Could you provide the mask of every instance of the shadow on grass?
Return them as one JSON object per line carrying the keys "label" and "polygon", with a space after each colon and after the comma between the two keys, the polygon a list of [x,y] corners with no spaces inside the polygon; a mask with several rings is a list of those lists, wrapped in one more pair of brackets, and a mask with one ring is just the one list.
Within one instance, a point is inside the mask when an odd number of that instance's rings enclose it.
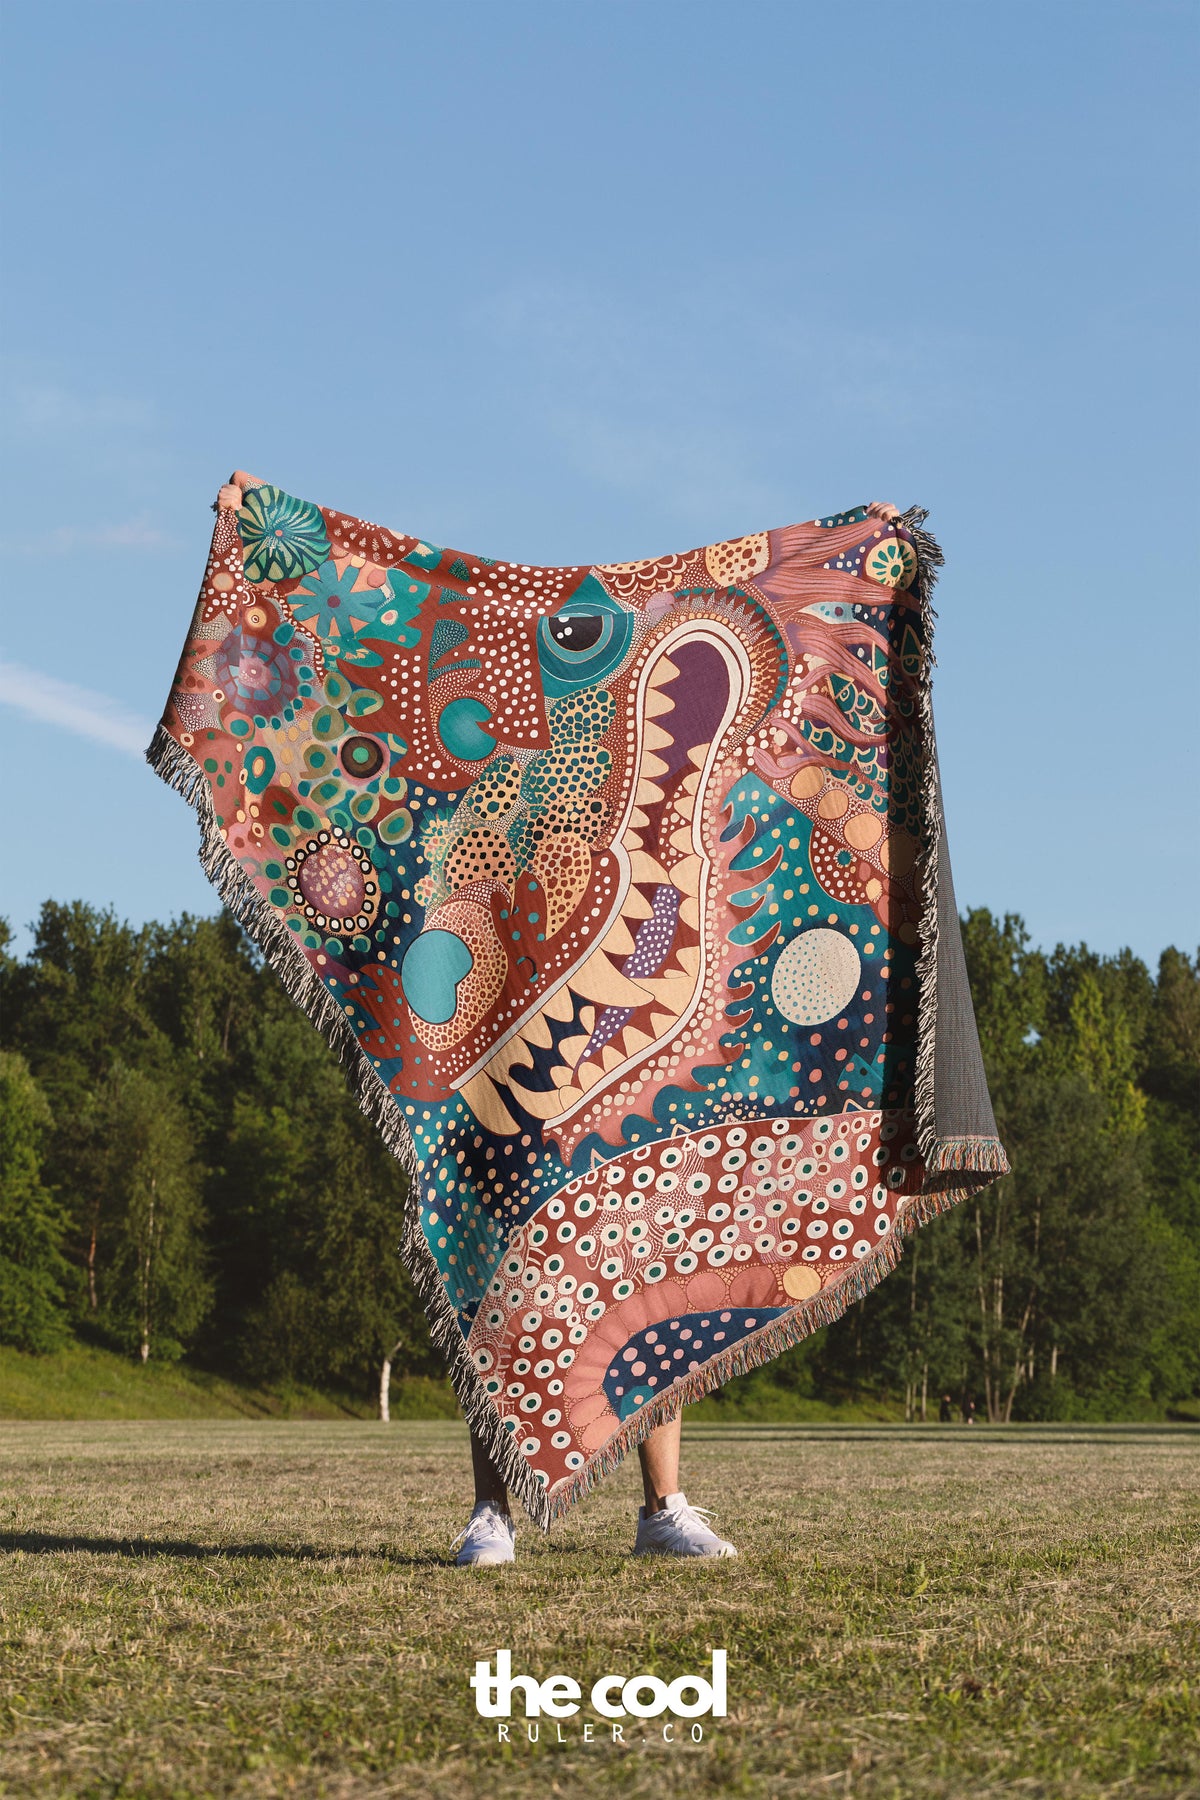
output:
{"label": "shadow on grass", "polygon": [[190,1540],[107,1537],[26,1532],[22,1533],[0,1533],[0,1553],[50,1554],[78,1552],[141,1559],[161,1557],[214,1561],[288,1561],[335,1562],[354,1560],[406,1567],[444,1567],[446,1558],[432,1551],[417,1553],[355,1548],[322,1548],[309,1544],[274,1544],[263,1542],[240,1544],[207,1545]]}
{"label": "shadow on grass", "polygon": [[970,1427],[932,1422],[849,1425],[840,1423],[731,1420],[727,1422],[709,1419],[686,1424],[685,1442],[730,1442],[742,1434],[758,1443],[778,1438],[786,1441],[862,1445],[870,1443],[928,1441],[963,1444],[968,1447],[987,1442],[1012,1444],[1101,1444],[1131,1438],[1142,1441],[1157,1438],[1173,1441],[1200,1441],[1200,1435],[1191,1419],[1176,1413],[1168,1422],[1015,1422],[1005,1425],[980,1422]]}

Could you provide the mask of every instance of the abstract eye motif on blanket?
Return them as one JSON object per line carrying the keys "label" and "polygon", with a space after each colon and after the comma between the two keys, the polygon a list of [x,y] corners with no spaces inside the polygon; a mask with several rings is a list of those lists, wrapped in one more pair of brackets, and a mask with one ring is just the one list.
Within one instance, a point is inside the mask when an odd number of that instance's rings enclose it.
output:
{"label": "abstract eye motif on blanket", "polygon": [[[891,523],[854,511],[665,558],[587,568],[521,566],[455,553],[257,485],[218,519],[200,604],[151,760],[201,808],[208,868],[294,994],[349,1060],[359,1097],[415,1177],[404,1249],[467,1408],[535,1515],[546,1522],[674,1405],[825,1323],[890,1267],[903,1230],[1003,1167],[993,1128],[942,1132],[930,1097],[937,973],[937,800],[928,694],[928,567],[937,555],[917,516]],[[952,1167],[959,1187],[922,1195],[930,1171]]]}

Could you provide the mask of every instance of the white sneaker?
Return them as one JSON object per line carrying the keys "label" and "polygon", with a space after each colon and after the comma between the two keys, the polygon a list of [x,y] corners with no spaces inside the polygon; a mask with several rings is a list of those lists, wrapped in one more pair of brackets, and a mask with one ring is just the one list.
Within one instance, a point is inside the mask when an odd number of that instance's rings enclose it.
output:
{"label": "white sneaker", "polygon": [[515,1530],[512,1517],[489,1502],[480,1502],[475,1506],[468,1524],[452,1542],[451,1548],[461,1542],[462,1546],[456,1558],[456,1565],[483,1567],[515,1562]]}
{"label": "white sneaker", "polygon": [[706,1523],[706,1517],[713,1516],[708,1509],[690,1505],[682,1492],[665,1496],[664,1508],[648,1515],[644,1506],[639,1509],[637,1532],[633,1555],[655,1554],[684,1557],[737,1557],[738,1551],[732,1543],[719,1537]]}

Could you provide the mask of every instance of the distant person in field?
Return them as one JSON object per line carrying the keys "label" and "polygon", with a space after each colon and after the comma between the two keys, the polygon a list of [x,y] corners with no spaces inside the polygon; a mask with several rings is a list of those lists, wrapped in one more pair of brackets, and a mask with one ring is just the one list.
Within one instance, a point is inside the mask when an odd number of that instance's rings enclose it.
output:
{"label": "distant person in field", "polygon": [[939,1410],[939,1423],[950,1423],[953,1419],[952,1397],[948,1394],[942,1394]]}
{"label": "distant person in field", "polygon": [[963,1403],[962,1410],[963,1422],[968,1425],[975,1423],[976,1405],[973,1396],[968,1396]]}

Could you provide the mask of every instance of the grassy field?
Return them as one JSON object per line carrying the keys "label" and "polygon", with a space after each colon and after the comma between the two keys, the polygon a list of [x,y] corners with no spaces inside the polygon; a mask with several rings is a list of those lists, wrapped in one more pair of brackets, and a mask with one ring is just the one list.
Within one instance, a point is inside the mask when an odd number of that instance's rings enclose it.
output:
{"label": "grassy field", "polygon": [[[374,1417],[374,1406],[368,1396],[334,1395],[303,1387],[276,1389],[250,1387],[182,1363],[146,1363],[95,1346],[75,1343],[51,1355],[33,1355],[0,1345],[0,1420],[263,1419],[267,1418],[334,1419]],[[390,1389],[393,1418],[454,1418],[459,1410],[448,1381],[420,1377],[394,1378]]]}
{"label": "grassy field", "polygon": [[[465,1428],[457,1424],[264,1423],[12,1424],[0,1431],[0,1795],[155,1800],[304,1797],[710,1796],[1172,1796],[1200,1794],[1200,1431],[1185,1427],[1011,1428],[714,1427],[685,1421],[684,1483],[693,1498],[711,1503],[743,1552],[738,1562],[662,1564],[629,1559],[638,1474],[632,1458],[547,1537],[525,1524],[515,1568],[467,1573],[447,1566],[448,1543],[468,1508]],[[703,1672],[714,1644],[729,1651],[729,1717],[707,1722],[704,1743],[664,1745],[657,1722],[584,1746],[579,1720],[564,1724],[565,1744],[528,1743],[519,1719],[508,1747],[476,1712],[466,1680],[476,1659],[508,1646],[519,1671],[574,1674],[586,1691],[601,1672]]]}

